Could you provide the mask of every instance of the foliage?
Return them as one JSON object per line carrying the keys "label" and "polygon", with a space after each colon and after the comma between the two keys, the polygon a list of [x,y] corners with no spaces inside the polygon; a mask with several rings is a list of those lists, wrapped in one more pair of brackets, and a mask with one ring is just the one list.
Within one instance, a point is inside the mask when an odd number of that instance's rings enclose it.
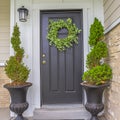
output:
{"label": "foliage", "polygon": [[87,55],[87,59],[86,62],[87,68],[92,68],[98,65],[100,65],[100,62],[101,58],[107,57],[108,53],[108,50],[106,44],[103,42],[101,41],[97,43],[94,47],[95,48],[91,48],[91,52]]}
{"label": "foliage", "polygon": [[100,61],[102,60],[108,56],[108,51],[106,43],[104,42],[102,38],[104,38],[104,32],[103,34],[104,30],[103,27],[100,21],[96,18],[95,17],[94,22],[91,26],[90,30],[89,43],[91,47],[91,50],[89,54],[87,55],[86,66],[89,69],[85,72],[84,73],[82,77],[83,81],[85,81],[90,84],[97,85],[103,84],[109,81],[112,77],[112,71],[110,67],[110,66],[103,62]]}
{"label": "foliage", "polygon": [[95,17],[94,22],[91,26],[90,30],[89,43],[89,44],[91,47],[96,45],[102,38],[104,35],[104,29],[100,21],[96,18]]}
{"label": "foliage", "polygon": [[94,67],[88,71],[85,72],[83,78],[83,80],[89,80],[87,82],[90,84],[92,84],[95,85],[93,84],[97,85],[106,83],[106,81],[107,81],[111,78],[111,74],[112,70],[110,69],[109,65],[105,64],[104,64]]}
{"label": "foliage", "polygon": [[28,78],[30,70],[29,70],[27,66],[25,66],[22,60],[23,60],[24,54],[24,49],[20,47],[21,41],[20,42],[20,37],[19,26],[18,28],[17,23],[14,27],[14,29],[11,40],[12,48],[13,48],[15,53],[14,52],[14,56],[10,56],[9,60],[6,61],[5,70],[5,71],[7,75],[13,82],[21,84],[19,83],[23,83],[26,82],[26,81]]}
{"label": "foliage", "polygon": [[[73,19],[69,18],[65,21],[61,19],[60,19],[57,21],[49,20],[48,32],[47,39],[49,40],[49,44],[51,45],[55,45],[59,51],[63,51],[67,49],[65,48],[69,48],[73,46],[73,42],[74,43],[78,44],[78,32],[79,34],[81,30],[78,29],[75,24],[72,24],[72,20]],[[58,31],[64,28],[68,30],[68,36],[64,38],[59,38],[58,35]]]}

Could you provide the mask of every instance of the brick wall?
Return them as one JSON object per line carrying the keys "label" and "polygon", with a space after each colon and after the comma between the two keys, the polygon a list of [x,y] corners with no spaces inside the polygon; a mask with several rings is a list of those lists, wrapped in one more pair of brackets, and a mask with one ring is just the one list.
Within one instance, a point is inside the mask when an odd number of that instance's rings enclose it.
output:
{"label": "brick wall", "polygon": [[120,24],[108,33],[106,35],[106,40],[108,44],[109,53],[109,57],[108,62],[112,68],[113,74],[112,82],[110,88],[108,88],[108,90],[105,94],[105,115],[107,119],[108,120],[120,120]]}
{"label": "brick wall", "polygon": [[0,67],[0,108],[7,107],[8,107],[10,103],[9,100],[10,102],[10,97],[8,92],[7,89],[3,88],[3,85],[6,83],[10,82],[10,81],[7,77],[4,71],[4,67]]}

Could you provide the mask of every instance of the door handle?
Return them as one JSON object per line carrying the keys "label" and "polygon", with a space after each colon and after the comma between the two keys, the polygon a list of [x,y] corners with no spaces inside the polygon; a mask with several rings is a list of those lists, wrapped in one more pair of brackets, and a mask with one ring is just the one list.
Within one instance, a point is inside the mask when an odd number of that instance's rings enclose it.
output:
{"label": "door handle", "polygon": [[44,54],[42,54],[42,57],[45,58],[47,56]]}
{"label": "door handle", "polygon": [[46,60],[43,60],[42,63],[43,65],[46,64]]}

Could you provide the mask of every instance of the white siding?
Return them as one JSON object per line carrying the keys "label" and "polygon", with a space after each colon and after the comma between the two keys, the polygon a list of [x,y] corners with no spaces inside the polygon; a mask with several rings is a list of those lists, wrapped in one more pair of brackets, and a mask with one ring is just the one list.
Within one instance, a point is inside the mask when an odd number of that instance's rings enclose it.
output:
{"label": "white siding", "polygon": [[[106,30],[110,28],[112,26],[113,28],[116,24],[114,24],[116,21],[119,23],[118,21],[120,18],[120,0],[104,0],[104,9],[105,23],[105,28]],[[113,24],[115,25],[113,27],[112,23]]]}
{"label": "white siding", "polygon": [[10,49],[9,51],[10,41],[9,43],[10,39],[10,1],[8,0],[0,0],[0,63],[4,63],[5,61],[6,60],[7,60],[9,56],[9,53]]}
{"label": "white siding", "polygon": [[42,3],[46,3],[44,2],[49,3],[58,3],[62,0],[48,0],[50,1],[46,0],[33,0],[33,3],[39,3],[37,4]]}

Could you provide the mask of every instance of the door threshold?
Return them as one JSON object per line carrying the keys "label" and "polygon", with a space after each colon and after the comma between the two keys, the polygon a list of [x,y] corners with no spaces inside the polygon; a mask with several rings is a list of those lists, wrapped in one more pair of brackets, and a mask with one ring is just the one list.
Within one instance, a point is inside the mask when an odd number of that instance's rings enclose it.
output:
{"label": "door threshold", "polygon": [[35,109],[34,114],[34,120],[66,120],[64,119],[69,120],[86,120],[90,118],[90,115],[86,110],[82,104],[51,104],[49,105],[41,105],[43,106],[39,109]]}
{"label": "door threshold", "polygon": [[56,108],[54,109],[59,108],[63,109],[66,108],[71,109],[72,107],[72,109],[76,108],[74,109],[79,108],[83,108],[84,107],[83,104],[45,104],[47,105],[42,105],[41,108],[45,109],[43,108],[48,109],[52,109]]}

